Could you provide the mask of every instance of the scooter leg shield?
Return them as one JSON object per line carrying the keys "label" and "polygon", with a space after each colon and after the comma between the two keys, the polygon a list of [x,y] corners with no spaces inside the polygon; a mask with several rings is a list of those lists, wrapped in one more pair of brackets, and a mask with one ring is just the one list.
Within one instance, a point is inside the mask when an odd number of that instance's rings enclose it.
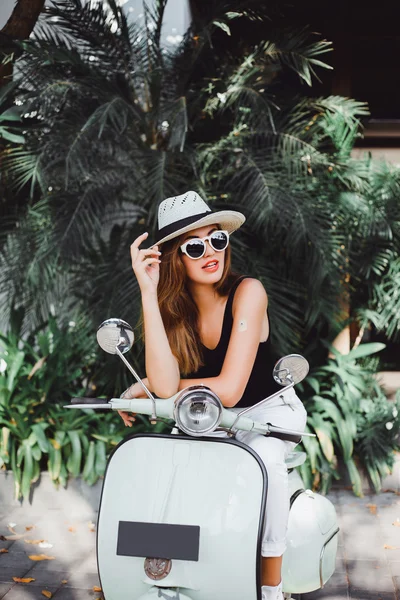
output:
{"label": "scooter leg shield", "polygon": [[260,572],[261,538],[263,528],[267,479],[265,468],[258,456],[247,446],[239,442],[216,438],[191,438],[183,436],[141,434],[128,437],[116,448],[107,465],[99,511],[97,549],[99,574],[105,600],[139,600],[168,597],[171,592],[177,600],[261,600]]}

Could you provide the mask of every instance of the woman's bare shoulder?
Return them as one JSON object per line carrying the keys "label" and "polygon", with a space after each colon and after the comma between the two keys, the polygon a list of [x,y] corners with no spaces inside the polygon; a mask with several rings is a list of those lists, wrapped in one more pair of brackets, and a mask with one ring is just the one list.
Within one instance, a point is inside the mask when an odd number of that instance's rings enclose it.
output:
{"label": "woman's bare shoulder", "polygon": [[247,277],[240,282],[237,288],[237,294],[247,294],[254,293],[264,297],[267,295],[264,287],[262,283],[258,279]]}
{"label": "woman's bare shoulder", "polygon": [[248,303],[254,306],[254,304],[267,304],[268,300],[267,294],[263,285],[260,281],[254,278],[244,278],[239,284],[236,291],[234,299],[234,303],[233,308],[238,305],[243,305]]}

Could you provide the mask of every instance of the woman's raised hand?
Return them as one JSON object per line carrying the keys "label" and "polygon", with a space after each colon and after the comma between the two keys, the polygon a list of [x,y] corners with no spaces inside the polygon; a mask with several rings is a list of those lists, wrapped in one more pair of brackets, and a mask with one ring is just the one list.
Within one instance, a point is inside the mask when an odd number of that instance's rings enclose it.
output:
{"label": "woman's raised hand", "polygon": [[159,266],[160,262],[159,257],[162,253],[158,251],[158,246],[154,246],[153,248],[143,249],[139,248],[140,244],[149,236],[147,232],[140,236],[132,243],[130,248],[132,263],[132,267],[138,281],[139,286],[142,293],[147,292],[156,292],[159,279]]}

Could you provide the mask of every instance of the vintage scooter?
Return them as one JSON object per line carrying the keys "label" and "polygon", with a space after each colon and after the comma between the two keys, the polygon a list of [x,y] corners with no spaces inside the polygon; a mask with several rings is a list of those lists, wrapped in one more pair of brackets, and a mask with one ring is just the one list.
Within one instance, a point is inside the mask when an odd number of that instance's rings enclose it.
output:
{"label": "vintage scooter", "polygon": [[[224,408],[216,393],[204,386],[188,387],[168,399],[155,399],[123,356],[132,346],[134,338],[132,327],[120,319],[109,319],[100,325],[96,337],[103,350],[119,356],[146,392],[148,399],[113,399],[73,398],[68,408],[121,410],[150,415],[151,423],[167,418],[173,427],[170,434],[144,433],[129,435],[116,447],[109,459],[104,479],[98,516],[97,553],[99,575],[105,600],[153,600],[157,598],[181,600],[261,600],[261,541],[268,488],[268,475],[264,465],[252,449],[235,440],[235,431],[244,430],[298,442],[306,434],[259,422],[245,416],[247,409],[238,414]],[[292,452],[287,461],[290,485],[290,508],[286,551],[284,555],[282,573],[284,597],[290,599],[292,593],[303,594],[323,587],[334,572],[339,530],[334,506],[327,498],[305,489],[296,468],[307,458],[303,452]],[[308,374],[308,362],[300,355],[289,355],[279,360],[272,375],[286,390],[301,381]],[[227,431],[228,438],[206,436],[217,430]]]}

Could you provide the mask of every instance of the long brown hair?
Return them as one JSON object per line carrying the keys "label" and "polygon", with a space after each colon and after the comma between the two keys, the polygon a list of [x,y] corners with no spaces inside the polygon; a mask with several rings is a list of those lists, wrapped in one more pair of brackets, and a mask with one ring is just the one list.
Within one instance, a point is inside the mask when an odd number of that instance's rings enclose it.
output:
{"label": "long brown hair", "polygon": [[[201,348],[198,321],[199,315],[197,307],[190,293],[187,283],[186,271],[178,248],[182,243],[182,236],[162,244],[162,251],[158,289],[158,300],[161,315],[172,352],[177,359],[181,374],[186,375],[196,372],[203,363],[203,358]],[[238,276],[231,271],[231,250],[229,244],[225,251],[225,262],[221,280],[215,284],[215,291],[222,297],[227,295]]]}

